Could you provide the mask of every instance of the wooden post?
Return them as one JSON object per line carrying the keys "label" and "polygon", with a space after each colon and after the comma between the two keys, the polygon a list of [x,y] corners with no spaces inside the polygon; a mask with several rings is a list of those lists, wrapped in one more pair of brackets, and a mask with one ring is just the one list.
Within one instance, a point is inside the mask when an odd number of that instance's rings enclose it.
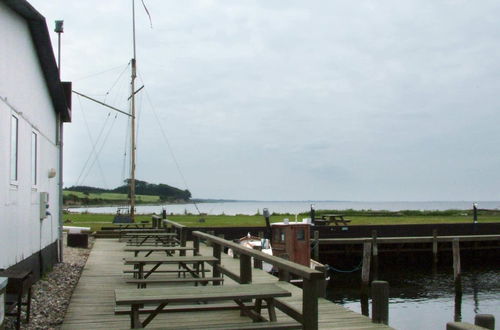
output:
{"label": "wooden post", "polygon": [[[216,277],[220,277],[221,275],[221,273],[218,267],[220,265],[221,255],[221,246],[217,244],[214,243],[212,246],[213,252],[213,256],[219,260],[214,264],[213,269],[213,276]],[[220,281],[215,281],[214,280],[213,285],[220,285]]]}
{"label": "wooden post", "polygon": [[377,232],[378,231],[374,230],[372,232],[372,254],[373,258],[372,269],[373,270],[372,275],[373,273],[372,278],[375,280],[377,280],[378,276],[378,251],[377,236]]}
{"label": "wooden post", "polygon": [[454,238],[452,242],[453,260],[454,279],[455,283],[455,289],[459,291],[463,291],[461,289],[461,270],[460,253],[459,240],[458,238]]}
{"label": "wooden post", "polygon": [[[254,268],[258,269],[262,269],[263,265],[263,264],[262,260],[256,259],[258,258],[253,258],[253,260]],[[255,250],[262,251],[262,247],[260,246],[254,246],[253,249]]]}
{"label": "wooden post", "polygon": [[[278,269],[278,277],[280,281],[283,281],[288,282],[290,279],[290,275],[288,271],[283,269]],[[286,260],[289,260],[289,258],[288,254],[285,253],[279,256],[280,257]]]}
{"label": "wooden post", "polygon": [[372,245],[371,242],[364,242],[363,245],[363,252],[362,271],[361,275],[362,283],[362,287],[368,287],[370,275],[371,252]]}
{"label": "wooden post", "polygon": [[317,289],[318,285],[316,280],[312,280],[303,278],[303,297],[302,308],[303,322],[302,324],[304,329],[308,329],[314,330],[318,329],[318,304]]}
{"label": "wooden post", "polygon": [[[212,242],[209,240],[206,241],[206,246],[212,246]],[[214,236],[214,231],[207,231],[207,234]]]}
{"label": "wooden post", "polygon": [[193,239],[193,248],[195,249],[194,251],[194,255],[199,255],[200,239],[199,237],[194,236]]}
{"label": "wooden post", "polygon": [[251,261],[251,257],[245,254],[241,254],[240,257],[240,284],[250,284],[252,281],[252,272]]}
{"label": "wooden post", "polygon": [[313,259],[317,261],[319,261],[319,230],[318,232],[317,230],[313,232],[313,253]]}
{"label": "wooden post", "polygon": [[326,289],[328,284],[327,280],[327,276],[328,268],[325,266],[315,266],[315,270],[322,272],[325,274],[325,279],[322,281],[317,280],[318,284],[318,289],[317,293],[318,297],[326,297]]}
{"label": "wooden post", "polygon": [[[188,232],[187,228],[181,228],[180,231],[180,246],[182,247],[186,247],[187,238],[187,234]],[[186,256],[186,252],[185,250],[181,250],[179,254],[181,256]]]}
{"label": "wooden post", "polygon": [[438,261],[438,248],[437,233],[437,229],[434,229],[433,232],[433,244],[432,248],[433,256],[433,263],[437,265]]}
{"label": "wooden post", "polygon": [[493,315],[491,314],[477,314],[476,313],[474,325],[479,326],[490,330],[494,330],[495,328],[495,319]]}
{"label": "wooden post", "polygon": [[375,323],[379,323],[388,324],[389,312],[389,283],[385,281],[372,281],[372,321]]}

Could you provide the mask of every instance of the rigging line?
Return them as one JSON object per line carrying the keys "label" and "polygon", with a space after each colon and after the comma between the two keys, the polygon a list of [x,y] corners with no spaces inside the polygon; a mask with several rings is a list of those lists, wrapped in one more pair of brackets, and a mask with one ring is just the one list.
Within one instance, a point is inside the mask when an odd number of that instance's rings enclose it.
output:
{"label": "rigging line", "polygon": [[90,153],[79,175],[75,185],[78,186],[81,182],[80,180],[82,176],[86,170],[88,163],[92,157],[93,153],[95,153],[95,147],[101,136],[107,121],[108,121],[111,112],[109,112],[107,117],[102,127],[97,139],[95,143],[94,143],[87,120],[85,115],[85,111],[83,111],[83,106],[81,102],[81,98],[79,96],[78,98],[78,102],[79,100],[80,107],[82,110],[82,115],[84,119],[84,121],[92,148]]}
{"label": "rigging line", "polygon": [[130,118],[128,118],[127,125],[125,140],[124,146],[123,161],[122,165],[121,182],[124,182],[125,178],[126,165],[127,151],[130,148],[128,147],[129,141],[129,133],[130,129],[129,128],[131,124],[130,122]]}
{"label": "rigging line", "polygon": [[110,71],[112,71],[123,67],[123,63],[122,65],[108,69],[104,70],[100,72],[94,73],[86,76],[80,77],[82,78],[73,79],[73,83],[74,82],[90,78],[106,73]]}
{"label": "rigging line", "polygon": [[[184,185],[188,191],[190,189],[189,188],[186,180],[181,170],[172,148],[164,130],[160,122],[160,120],[156,112],[148,92],[149,91],[145,90],[146,97],[151,107],[153,113],[156,119],[156,123],[157,123],[159,127],[163,137],[167,145],[169,151],[184,184]],[[198,207],[196,202],[192,199],[191,199],[196,209],[201,216],[201,213]],[[145,85],[143,80],[141,76],[139,74],[139,78],[144,85]]]}
{"label": "rigging line", "polygon": [[96,161],[99,167],[100,167],[98,158],[104,147],[109,137],[117,118],[118,114],[115,114],[115,116],[108,131],[105,136],[100,148],[94,160],[94,161],[90,167],[89,171],[88,171],[86,176],[84,180],[84,182],[89,174],[90,174],[90,170],[93,166]]}
{"label": "rigging line", "polygon": [[128,62],[124,69],[122,71],[119,75],[118,77],[111,86],[106,92],[104,98],[104,102],[111,91],[121,79],[123,75],[127,70],[130,64],[130,62]]}

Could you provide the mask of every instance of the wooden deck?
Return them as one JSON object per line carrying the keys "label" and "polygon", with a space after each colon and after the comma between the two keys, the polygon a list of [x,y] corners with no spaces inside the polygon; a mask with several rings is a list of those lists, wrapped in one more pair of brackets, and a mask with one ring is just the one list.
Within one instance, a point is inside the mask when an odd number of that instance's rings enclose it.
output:
{"label": "wooden deck", "polygon": [[[130,319],[128,315],[115,315],[114,290],[120,288],[134,288],[135,285],[125,283],[123,271],[126,267],[123,262],[123,258],[134,256],[131,252],[124,252],[125,243],[121,243],[114,239],[98,239],[95,243],[72,297],[63,324],[62,329],[130,329]],[[198,313],[172,313],[158,315],[151,324],[151,328],[160,327],[164,328],[189,327],[193,329],[202,329],[208,325],[227,323],[248,323],[252,321],[247,317],[242,317],[237,309],[226,311],[214,311]],[[388,326],[372,323],[370,319],[320,297],[319,304],[319,329],[392,329]],[[278,282],[280,286],[292,293],[291,297],[281,299],[301,310],[302,298],[302,289],[288,283]],[[263,271],[254,269],[253,274],[253,283],[278,283],[277,278]],[[239,261],[224,254],[221,263],[235,272],[239,272]],[[288,316],[278,310],[277,315],[278,321],[293,321]],[[202,245],[200,249],[201,255],[212,255],[211,248]],[[225,287],[238,284],[226,277],[224,283]],[[176,286],[185,284],[174,284]]]}

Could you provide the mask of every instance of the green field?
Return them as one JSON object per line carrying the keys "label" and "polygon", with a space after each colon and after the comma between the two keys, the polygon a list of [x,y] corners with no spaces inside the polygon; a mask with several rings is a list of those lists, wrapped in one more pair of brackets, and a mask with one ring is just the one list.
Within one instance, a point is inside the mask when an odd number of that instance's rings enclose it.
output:
{"label": "green field", "polygon": [[[80,199],[88,198],[91,202],[91,200],[101,200],[110,202],[110,203],[118,201],[125,201],[128,199],[127,194],[111,193],[89,193],[88,196],[81,192],[75,191],[63,190],[63,196],[68,197],[71,195],[74,195]],[[151,203],[160,202],[159,196],[145,195],[136,195],[136,200],[139,202]]]}
{"label": "green field", "polygon": [[[473,218],[469,215],[432,215],[410,216],[373,216],[349,215],[348,218],[352,220],[351,225],[379,225],[402,224],[422,224],[445,223],[471,223]],[[201,226],[205,227],[232,226],[265,226],[265,221],[263,217],[256,215],[252,216],[240,215],[235,216],[223,215],[214,216],[210,215],[206,216],[182,215],[173,215],[167,217],[169,219],[191,227]],[[73,214],[69,213],[64,215],[65,225],[91,227],[93,231],[98,230],[102,227],[111,225],[114,215],[106,214]],[[500,215],[481,215],[478,222],[500,222]],[[271,222],[279,222],[288,217],[290,221],[294,221],[294,217],[282,215],[271,216]],[[135,222],[146,221],[151,221],[151,215],[138,215]],[[200,217],[206,220],[204,222],[199,222]],[[299,215],[299,220],[303,218]]]}

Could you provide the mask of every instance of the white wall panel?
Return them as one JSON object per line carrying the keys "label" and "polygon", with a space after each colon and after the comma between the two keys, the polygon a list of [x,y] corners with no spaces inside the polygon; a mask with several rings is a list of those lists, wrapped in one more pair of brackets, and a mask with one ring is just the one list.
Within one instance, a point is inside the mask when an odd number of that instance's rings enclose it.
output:
{"label": "white wall panel", "polygon": [[[30,256],[58,239],[58,178],[60,174],[58,168],[58,147],[56,143],[56,135],[57,125],[56,116],[30,34],[26,21],[0,2],[0,30],[3,34],[0,43],[0,113],[0,268],[6,268]],[[19,117],[18,186],[12,186],[9,178],[10,168],[10,117],[14,113]],[[33,189],[31,171],[31,135],[34,130],[38,132],[38,185]],[[53,216],[41,221],[39,219],[39,192],[50,192],[50,212]],[[51,167],[57,169],[57,176],[49,180],[48,172]]]}

